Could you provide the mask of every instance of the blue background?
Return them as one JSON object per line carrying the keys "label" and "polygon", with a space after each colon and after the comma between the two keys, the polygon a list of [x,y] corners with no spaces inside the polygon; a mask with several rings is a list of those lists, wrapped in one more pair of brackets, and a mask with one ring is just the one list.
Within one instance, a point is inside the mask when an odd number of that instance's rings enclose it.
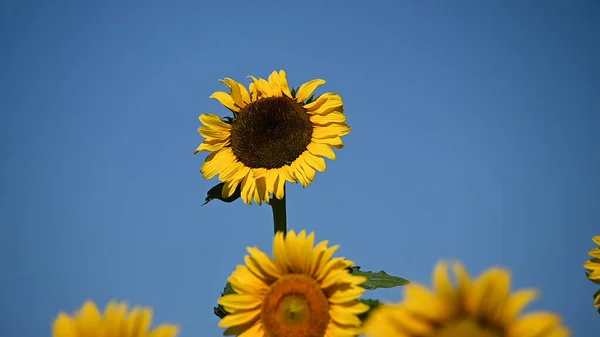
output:
{"label": "blue background", "polygon": [[[305,191],[298,185],[288,186],[289,227],[317,232],[317,239],[342,245],[337,255],[351,258],[365,269],[380,270],[429,284],[433,266],[440,258],[460,258],[474,275],[495,264],[512,269],[515,288],[538,286],[543,295],[531,308],[559,311],[577,336],[593,336],[600,328],[600,318],[592,306],[592,293],[598,288],[586,279],[583,268],[593,235],[600,235],[600,136],[598,132],[600,117],[600,1],[472,1],[340,2],[220,2],[196,1],[162,2],[4,1],[0,6],[1,187],[0,282],[0,335],[8,337],[49,336],[51,322],[60,310],[72,312],[88,297],[104,306],[112,297],[155,307],[155,322],[180,323],[183,337],[221,335],[212,309],[226,278],[243,259],[246,246],[258,246],[270,252],[272,228],[270,207],[214,202],[200,208],[207,190],[217,182],[204,180],[198,170],[205,155],[192,155],[202,139],[197,132],[200,113],[229,113],[208,95],[225,88],[217,79],[230,77],[248,84],[247,74],[266,77],[274,70],[286,69],[290,84],[298,85],[317,77],[329,81],[318,92],[333,91],[342,94],[352,133],[343,139],[346,146]],[[396,301],[402,298],[398,287],[366,295]]]}

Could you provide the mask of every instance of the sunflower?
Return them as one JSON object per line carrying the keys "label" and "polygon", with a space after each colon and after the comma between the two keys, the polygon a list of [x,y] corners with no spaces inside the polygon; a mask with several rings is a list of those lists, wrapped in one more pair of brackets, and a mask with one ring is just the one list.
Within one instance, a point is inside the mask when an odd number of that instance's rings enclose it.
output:
{"label": "sunflower", "polygon": [[[584,268],[588,269],[587,270],[587,275],[590,280],[596,284],[600,284],[600,247],[597,247],[589,251],[589,255],[593,258],[584,263]],[[594,307],[600,307],[600,290],[594,294]],[[600,236],[594,236],[593,240],[596,245],[600,246]]]}
{"label": "sunflower", "polygon": [[220,181],[224,183],[222,194],[224,198],[228,198],[240,187],[242,199],[246,204],[268,202],[273,194],[277,199],[283,199],[285,182],[298,182],[304,187],[312,183],[317,171],[324,172],[327,166],[323,157],[334,160],[336,155],[332,148],[342,149],[343,145],[341,138],[350,132],[350,127],[346,125],[342,99],[338,94],[329,92],[315,98],[313,92],[326,81],[320,79],[315,79],[303,84],[296,90],[289,90],[285,72],[281,70],[270,75],[267,80],[250,76],[253,81],[249,86],[249,91],[241,84],[229,78],[220,81],[228,87],[230,92],[216,92],[209,98],[215,98],[233,113],[234,117],[223,118],[213,114],[204,114],[199,117],[203,126],[197,130],[205,139],[194,153],[205,151],[210,152],[201,168],[201,172],[206,179],[211,179],[218,174]]}
{"label": "sunflower", "polygon": [[370,308],[357,300],[365,290],[358,285],[366,281],[365,277],[351,275],[347,269],[354,263],[341,257],[331,258],[339,246],[327,247],[328,241],[323,241],[314,246],[314,232],[307,236],[305,230],[297,234],[292,230],[285,237],[281,231],[275,235],[273,243],[273,259],[254,246],[247,249],[250,254],[245,257],[245,265],[239,265],[228,279],[236,294],[222,296],[218,302],[230,313],[220,321],[219,326],[226,328],[224,335],[240,335],[246,337],[352,337],[358,335],[361,322],[357,315],[365,312]]}
{"label": "sunflower", "polygon": [[536,290],[522,290],[511,294],[510,289],[511,276],[507,270],[496,268],[489,269],[473,282],[462,265],[458,263],[453,266],[459,284],[455,287],[450,279],[447,264],[439,263],[434,270],[434,292],[419,284],[408,285],[404,301],[396,305],[386,305],[374,310],[365,323],[365,335],[373,337],[466,337],[558,337],[569,336],[569,331],[561,325],[561,319],[558,315],[548,312],[536,312],[523,316],[519,315],[523,308],[536,297]]}
{"label": "sunflower", "polygon": [[103,316],[99,311],[93,301],[86,301],[80,311],[71,317],[71,316],[65,313],[60,313],[54,322],[53,327],[53,337],[175,337],[178,333],[178,326],[168,324],[162,325],[151,331],[150,327],[152,316],[152,309],[140,307],[135,307],[127,314],[127,304],[123,303],[111,302],[107,306]]}

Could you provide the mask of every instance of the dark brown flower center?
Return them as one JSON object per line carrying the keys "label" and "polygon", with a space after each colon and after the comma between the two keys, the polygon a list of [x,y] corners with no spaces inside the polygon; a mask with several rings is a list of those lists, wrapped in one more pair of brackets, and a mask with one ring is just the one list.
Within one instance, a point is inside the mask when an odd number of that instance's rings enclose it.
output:
{"label": "dark brown flower center", "polygon": [[302,105],[285,96],[283,97],[268,97],[251,103],[241,110],[232,124],[231,139],[232,150],[237,159],[247,167],[273,169],[288,165],[298,158],[306,149],[311,140],[313,127],[308,115]]}

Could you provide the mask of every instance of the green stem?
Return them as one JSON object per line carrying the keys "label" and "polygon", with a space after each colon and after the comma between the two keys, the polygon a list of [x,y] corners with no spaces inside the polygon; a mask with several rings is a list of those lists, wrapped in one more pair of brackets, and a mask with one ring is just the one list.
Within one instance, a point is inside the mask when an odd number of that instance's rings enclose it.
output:
{"label": "green stem", "polygon": [[284,195],[282,199],[275,198],[271,199],[269,204],[271,205],[273,213],[274,229],[275,234],[280,231],[284,233],[284,236],[287,232],[286,208],[286,200],[285,185],[284,188]]}

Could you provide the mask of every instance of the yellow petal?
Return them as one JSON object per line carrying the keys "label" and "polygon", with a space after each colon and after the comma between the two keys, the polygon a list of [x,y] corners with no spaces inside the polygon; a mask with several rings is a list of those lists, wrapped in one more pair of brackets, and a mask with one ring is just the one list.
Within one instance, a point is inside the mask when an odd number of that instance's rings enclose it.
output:
{"label": "yellow petal", "polygon": [[557,328],[560,324],[560,317],[554,314],[546,312],[537,312],[535,313],[529,314],[510,325],[508,331],[508,336],[513,337],[538,337],[543,331],[551,331],[552,328]]}
{"label": "yellow petal", "polygon": [[275,71],[273,71],[270,75],[268,79],[269,84],[272,89],[273,93],[273,95],[277,97],[281,97],[282,95],[282,91],[280,87],[279,78],[279,74]]}
{"label": "yellow petal", "polygon": [[403,306],[408,310],[418,316],[434,322],[440,322],[451,316],[452,312],[452,307],[425,286],[418,284],[411,284],[405,287],[405,300]]}
{"label": "yellow petal", "polygon": [[308,104],[304,105],[304,107],[309,114],[320,115],[328,114],[333,111],[343,112],[343,102],[342,98],[338,94],[332,93],[325,93],[317,98],[316,100]]}
{"label": "yellow petal", "polygon": [[244,167],[244,164],[240,162],[236,160],[226,167],[224,167],[221,171],[219,175],[219,180],[223,182],[225,182],[233,180],[233,177],[236,176],[237,171],[243,167]]}
{"label": "yellow petal", "polygon": [[[336,324],[329,324],[325,332],[324,337],[355,337],[361,334],[362,331],[359,327],[343,326]],[[403,335],[399,337],[404,337]]]}
{"label": "yellow petal", "polygon": [[315,125],[312,135],[313,138],[324,138],[338,136],[344,136],[351,132],[351,128],[347,125],[342,123],[333,123],[323,126],[319,125]]}
{"label": "yellow petal", "polygon": [[106,326],[106,336],[118,336],[121,332],[123,321],[126,317],[127,311],[127,305],[124,303],[118,303],[111,301],[105,309],[104,317],[104,321]]}
{"label": "yellow petal", "polygon": [[263,280],[259,278],[250,271],[247,266],[243,265],[238,265],[236,269],[228,279],[228,281],[237,294],[261,294],[265,292],[268,288],[268,287]]}
{"label": "yellow petal", "polygon": [[87,335],[91,335],[96,334],[99,328],[98,326],[101,320],[101,316],[99,311],[94,302],[90,301],[86,301],[77,316],[76,322],[77,330],[81,333]]}
{"label": "yellow petal", "polygon": [[300,246],[297,241],[297,236],[294,230],[290,230],[287,235],[284,239],[286,243],[285,246],[288,263],[288,267],[292,273],[302,273],[301,266],[302,266],[301,255],[298,250],[299,246]]}
{"label": "yellow petal", "polygon": [[149,337],[175,337],[179,332],[179,327],[175,325],[169,324],[164,324],[159,326],[155,329],[149,334]]}
{"label": "yellow petal", "polygon": [[599,246],[600,246],[600,236],[594,236],[592,239],[595,244]]}
{"label": "yellow petal", "polygon": [[270,194],[268,191],[266,181],[266,176],[260,176],[262,177],[256,179],[257,199],[254,200],[260,205],[264,201],[268,203],[270,199]]}
{"label": "yellow petal", "polygon": [[223,150],[216,152],[211,153],[205,160],[205,161],[201,168],[201,172],[206,179],[211,179],[234,162],[236,159],[232,152],[230,148],[224,148]]}
{"label": "yellow petal", "polygon": [[361,323],[360,319],[353,313],[346,310],[342,307],[338,306],[332,306],[329,311],[330,316],[333,321],[341,325],[359,326]]}
{"label": "yellow petal", "polygon": [[[294,173],[301,185],[305,188],[309,183],[309,179],[308,179],[300,162],[299,158],[298,158],[290,165]],[[310,143],[309,146],[311,145]]]}
{"label": "yellow petal", "polygon": [[300,103],[308,99],[316,89],[319,86],[327,82],[321,79],[315,79],[301,85],[296,94],[296,101]]}
{"label": "yellow petal", "polygon": [[208,98],[213,98],[218,100],[222,105],[234,111],[239,112],[240,108],[235,104],[234,100],[230,94],[223,92],[215,92]]}
{"label": "yellow petal", "polygon": [[249,88],[250,92],[251,101],[256,101],[258,98],[258,91],[254,82],[253,82],[249,84]]}
{"label": "yellow petal", "polygon": [[243,201],[247,204],[251,204],[255,191],[255,178],[249,175],[246,175],[242,181],[242,185],[241,196]]}
{"label": "yellow petal", "polygon": [[307,146],[307,148],[313,155],[322,156],[327,158],[331,160],[335,160],[336,158],[335,152],[328,146],[323,144],[311,143]]}
{"label": "yellow petal", "polygon": [[[391,316],[390,320],[398,329],[409,336],[430,336],[434,335],[436,327],[430,323],[420,317],[415,317],[411,311],[401,307],[398,308],[392,308],[393,312],[389,314]],[[460,337],[466,337],[465,335]]]}
{"label": "yellow petal", "polygon": [[231,130],[231,125],[227,123],[223,122],[219,116],[214,114],[202,114],[199,118],[200,122],[205,125],[211,128],[218,130],[224,131]]}
{"label": "yellow petal", "polygon": [[504,315],[503,320],[506,325],[515,320],[524,308],[538,296],[538,292],[533,289],[526,289],[515,292],[511,295],[507,301],[504,311]]}
{"label": "yellow petal", "polygon": [[313,277],[319,281],[322,281],[323,277],[325,277],[328,271],[327,267],[331,267],[328,264],[332,259],[333,254],[339,249],[339,245],[335,245],[331,247],[325,248],[329,241],[326,240],[319,243],[316,248],[323,247],[324,249],[321,254],[314,258],[318,261],[314,268],[314,272],[312,273]]}
{"label": "yellow petal", "polygon": [[[349,305],[347,304],[340,307],[344,308],[342,309],[347,311],[356,315],[362,314],[370,309],[370,307],[364,303],[352,301]],[[360,290],[360,287],[356,287],[354,288],[359,288]]]}
{"label": "yellow petal", "polygon": [[276,182],[279,175],[279,169],[268,170],[266,177],[265,176],[266,181],[267,191],[270,193],[275,194],[277,187]]}
{"label": "yellow petal", "polygon": [[286,165],[278,169],[281,177],[282,174],[286,181],[293,182],[297,182],[298,180],[295,175],[295,173],[291,167],[292,166]]}
{"label": "yellow petal", "polygon": [[312,184],[314,180],[316,174],[316,170],[311,165],[310,166],[306,160],[307,156],[311,156],[310,153],[306,156],[302,156],[298,158],[301,162],[299,164],[305,174],[308,181],[308,184]]}
{"label": "yellow petal", "polygon": [[281,174],[279,174],[275,182],[276,184],[276,189],[274,192],[274,194],[276,198],[282,200],[285,194],[285,184],[286,180],[284,178]]}
{"label": "yellow petal", "polygon": [[329,242],[325,240],[318,243],[314,248],[312,252],[311,261],[310,266],[306,274],[316,279],[316,272],[324,265],[323,258],[327,251],[327,246]]}
{"label": "yellow petal", "polygon": [[279,79],[279,83],[282,91],[287,97],[292,98],[292,97],[288,84],[286,76],[286,72],[284,70],[280,70],[279,75],[280,75]]}
{"label": "yellow petal", "polygon": [[224,78],[226,79],[220,81],[228,86],[231,90],[231,95],[235,103],[241,108],[250,103],[250,98],[248,92],[245,87],[245,86],[229,78]]}
{"label": "yellow petal", "polygon": [[258,321],[250,327],[246,329],[245,330],[244,332],[237,334],[235,334],[239,337],[262,337],[265,335],[262,326],[262,324]]}
{"label": "yellow petal", "polygon": [[128,317],[127,324],[127,332],[126,336],[145,336],[150,328],[152,317],[152,310],[147,308],[135,307],[130,313]]}
{"label": "yellow petal", "polygon": [[210,140],[206,140],[200,144],[200,145],[194,152],[195,155],[201,151],[215,152],[221,149],[226,146],[230,146],[230,140],[228,139],[224,140],[218,139],[212,139]]}
{"label": "yellow petal", "polygon": [[240,180],[231,180],[226,182],[223,186],[222,193],[222,197],[224,198],[228,198],[232,196],[241,182],[241,178]]}
{"label": "yellow petal", "polygon": [[274,96],[273,91],[267,81],[261,78],[256,78],[252,76],[249,76],[253,79],[254,83],[254,87],[257,91],[257,99],[265,97],[269,97]]}
{"label": "yellow petal", "polygon": [[205,138],[208,140],[225,140],[229,138],[231,134],[231,132],[227,130],[217,129],[212,128],[207,126],[203,126],[203,127],[198,128],[198,132]]}
{"label": "yellow petal", "polygon": [[438,263],[435,267],[433,277],[434,288],[437,294],[441,297],[445,299],[452,300],[455,298],[455,291],[452,285],[448,271],[448,266],[444,263]]}
{"label": "yellow petal", "polygon": [[544,333],[543,337],[567,337],[571,335],[571,332],[567,328],[560,326],[562,327],[557,327],[552,330],[551,332],[545,333]]}
{"label": "yellow petal", "polygon": [[595,248],[591,250],[587,253],[591,256],[596,258],[600,258],[600,248]]}
{"label": "yellow petal", "polygon": [[53,324],[53,337],[78,337],[77,332],[76,324],[74,320],[68,315],[64,313],[60,313],[56,319]]}
{"label": "yellow petal", "polygon": [[274,262],[277,266],[281,273],[285,274],[289,272],[288,264],[289,265],[287,254],[285,247],[284,232],[277,232],[274,237],[273,242],[273,252]]}
{"label": "yellow petal", "polygon": [[281,277],[281,274],[277,266],[271,259],[268,255],[256,247],[248,247],[247,250],[255,260],[259,267],[266,276],[270,278],[277,279]]}
{"label": "yellow petal", "polygon": [[600,269],[600,259],[596,258],[592,259],[587,261],[583,264],[584,268],[589,269],[587,270],[594,271]]}
{"label": "yellow petal", "polygon": [[457,278],[458,284],[458,286],[460,293],[464,295],[470,291],[471,286],[471,282],[470,277],[464,266],[461,263],[457,262],[453,264],[453,271]]}
{"label": "yellow petal", "polygon": [[343,258],[336,257],[338,258],[333,258],[326,261],[322,267],[318,270],[315,277],[319,282],[323,283],[327,277],[329,280],[328,285],[334,284],[337,279],[335,278],[341,275],[330,276],[329,274],[334,272],[333,271],[337,269],[342,269],[346,267],[346,265]]}
{"label": "yellow petal", "polygon": [[410,320],[410,317],[408,313],[403,313],[400,308],[395,307],[397,306],[382,305],[371,313],[364,324],[364,334],[371,337],[387,337],[391,336],[398,337],[411,337],[408,332],[401,331],[402,327],[397,322],[405,319]]}
{"label": "yellow petal", "polygon": [[482,304],[482,312],[485,312],[487,317],[492,321],[499,323],[503,321],[505,305],[509,297],[511,288],[511,276],[508,270],[504,270],[499,268],[492,269],[493,273],[492,281],[490,283],[490,288],[486,291],[488,294]]}
{"label": "yellow petal", "polygon": [[344,290],[339,290],[334,292],[329,298],[329,302],[332,304],[340,304],[348,302],[356,299],[360,297],[364,293],[365,289],[361,287],[354,287],[352,288],[348,288]]}
{"label": "yellow petal", "polygon": [[250,310],[255,309],[261,306],[262,302],[262,296],[256,294],[246,295],[232,294],[223,296],[218,299],[218,303],[223,306],[226,310],[230,311],[245,310]]}
{"label": "yellow petal", "polygon": [[312,138],[311,141],[316,143],[323,144],[327,145],[331,147],[340,149],[344,147],[341,137],[337,136],[332,136],[334,137],[320,138]]}
{"label": "yellow petal", "polygon": [[493,279],[492,270],[487,270],[479,276],[473,284],[472,289],[468,293],[465,299],[465,308],[469,314],[473,316],[478,318],[486,316],[486,312],[483,312],[484,308],[483,306],[490,292],[489,290],[492,286]]}
{"label": "yellow petal", "polygon": [[218,326],[222,328],[254,322],[259,318],[261,311],[260,309],[261,308],[249,311],[238,314],[230,314],[226,316],[219,322]]}
{"label": "yellow petal", "polygon": [[330,123],[342,123],[346,121],[346,117],[342,112],[333,112],[323,115],[312,115],[310,116],[310,120],[313,124],[322,125],[326,125]]}
{"label": "yellow petal", "polygon": [[230,178],[233,180],[241,180],[245,178],[246,176],[250,174],[251,170],[251,169],[245,166],[240,167],[235,173],[233,177]]}

